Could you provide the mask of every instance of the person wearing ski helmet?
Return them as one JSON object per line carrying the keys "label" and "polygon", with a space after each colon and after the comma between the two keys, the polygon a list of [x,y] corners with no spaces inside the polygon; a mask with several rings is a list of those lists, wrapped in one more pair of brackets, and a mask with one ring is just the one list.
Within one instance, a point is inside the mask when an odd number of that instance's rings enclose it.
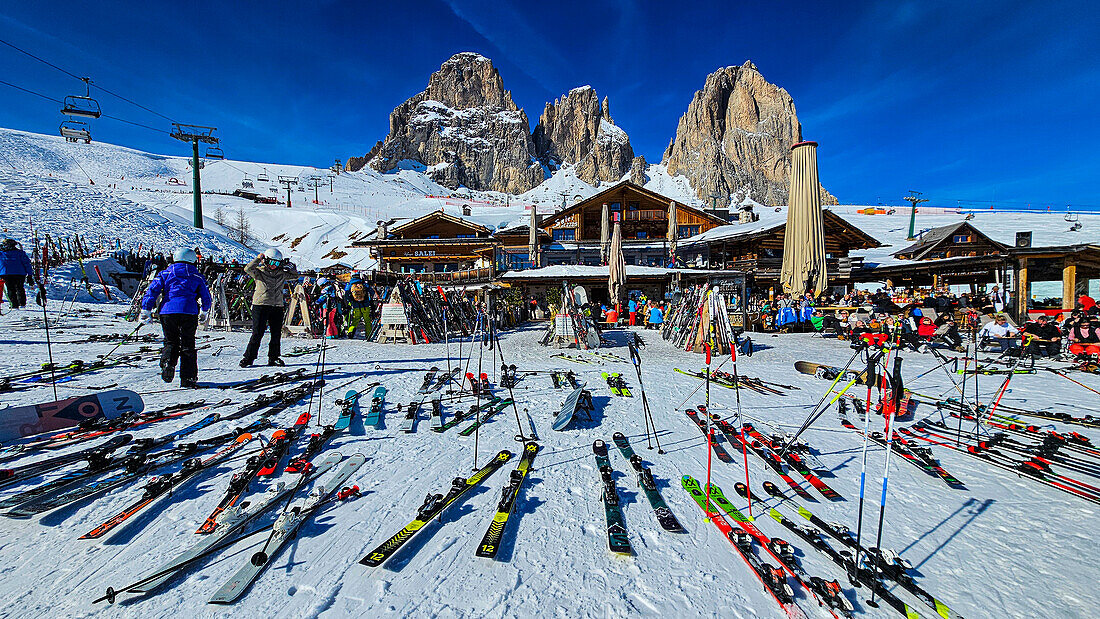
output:
{"label": "person wearing ski helmet", "polygon": [[277,248],[269,248],[248,263],[243,270],[256,281],[252,299],[252,334],[243,357],[239,363],[240,367],[250,367],[258,356],[259,347],[265,331],[269,331],[268,365],[275,366],[286,365],[281,359],[281,336],[285,306],[284,287],[287,283],[296,280],[299,276],[295,267]]}
{"label": "person wearing ski helmet", "polygon": [[35,284],[34,275],[34,269],[26,253],[14,239],[6,238],[0,244],[0,279],[6,287],[9,301],[13,309],[20,309],[26,305],[26,299],[25,284]]}
{"label": "person wearing ski helmet", "polygon": [[164,337],[164,344],[160,362],[162,379],[168,384],[173,380],[178,360],[180,366],[180,386],[186,388],[197,388],[197,366],[196,331],[199,323],[205,321],[212,302],[211,294],[205,280],[196,267],[197,256],[195,250],[188,248],[178,248],[173,253],[173,263],[159,273],[151,282],[142,300],[142,309],[139,320],[143,325],[152,321],[152,310],[159,297],[163,297],[159,305],[159,314]]}

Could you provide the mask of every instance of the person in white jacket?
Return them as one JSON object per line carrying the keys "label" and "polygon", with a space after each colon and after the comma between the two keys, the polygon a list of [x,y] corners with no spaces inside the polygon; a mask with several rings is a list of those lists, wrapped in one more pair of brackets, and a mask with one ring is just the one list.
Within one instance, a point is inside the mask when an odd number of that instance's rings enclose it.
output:
{"label": "person in white jacket", "polygon": [[989,322],[981,328],[978,334],[978,339],[979,343],[994,342],[998,343],[1002,352],[1013,348],[1017,341],[1018,329],[1008,324],[1007,319],[1004,315],[997,314],[994,318],[994,320]]}

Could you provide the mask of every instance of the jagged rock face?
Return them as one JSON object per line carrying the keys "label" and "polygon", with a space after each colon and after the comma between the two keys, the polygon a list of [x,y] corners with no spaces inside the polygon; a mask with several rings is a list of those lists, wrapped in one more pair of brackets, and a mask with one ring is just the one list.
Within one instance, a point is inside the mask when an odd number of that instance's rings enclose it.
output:
{"label": "jagged rock face", "polygon": [[490,60],[478,54],[466,52],[454,55],[430,77],[427,89],[404,102],[391,112],[389,134],[363,157],[348,158],[347,170],[354,171],[368,165],[381,172],[392,170],[403,161],[411,160],[423,164],[429,177],[447,187],[522,193],[544,181],[545,174],[535,158],[528,117],[514,103],[499,74]]}
{"label": "jagged rock face", "polygon": [[552,170],[564,164],[576,164],[575,171],[580,179],[590,184],[618,181],[630,168],[634,153],[626,133],[613,123],[606,96],[601,103],[595,91],[589,85],[574,89],[564,96],[546,105],[533,134],[534,149],[540,161]]}
{"label": "jagged rock face", "polygon": [[[766,81],[750,60],[743,65],[723,68],[709,75],[702,90],[697,91],[686,112],[680,119],[676,134],[664,154],[663,161],[670,174],[683,174],[689,179],[698,197],[709,201],[714,193],[727,199],[748,184],[753,200],[768,204],[787,204],[791,161],[790,146],[802,140],[801,128],[791,96],[783,89]],[[836,199],[823,189],[823,203],[835,205]]]}
{"label": "jagged rock face", "polygon": [[640,186],[644,186],[648,179],[646,172],[648,165],[645,157],[639,155],[632,160],[629,179],[634,184]]}

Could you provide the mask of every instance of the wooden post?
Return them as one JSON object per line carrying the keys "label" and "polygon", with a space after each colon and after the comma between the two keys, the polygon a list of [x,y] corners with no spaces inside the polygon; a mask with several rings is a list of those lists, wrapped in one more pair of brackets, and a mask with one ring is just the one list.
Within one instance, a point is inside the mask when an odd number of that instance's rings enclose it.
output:
{"label": "wooden post", "polygon": [[1062,308],[1066,310],[1072,310],[1075,304],[1076,294],[1076,265],[1072,258],[1067,255],[1064,260],[1063,275],[1063,299]]}
{"label": "wooden post", "polygon": [[1026,257],[1020,257],[1016,280],[1017,314],[1016,320],[1021,321],[1026,321],[1028,314],[1028,307],[1030,283],[1028,279],[1028,263]]}

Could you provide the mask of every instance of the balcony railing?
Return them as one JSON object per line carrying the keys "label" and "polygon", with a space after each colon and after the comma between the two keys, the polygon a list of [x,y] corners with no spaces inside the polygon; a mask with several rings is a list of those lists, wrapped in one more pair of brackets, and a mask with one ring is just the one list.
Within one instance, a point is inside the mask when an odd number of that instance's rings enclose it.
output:
{"label": "balcony railing", "polygon": [[667,220],[667,211],[661,210],[639,210],[629,211],[629,210],[622,213],[622,217],[624,221],[642,221]]}

